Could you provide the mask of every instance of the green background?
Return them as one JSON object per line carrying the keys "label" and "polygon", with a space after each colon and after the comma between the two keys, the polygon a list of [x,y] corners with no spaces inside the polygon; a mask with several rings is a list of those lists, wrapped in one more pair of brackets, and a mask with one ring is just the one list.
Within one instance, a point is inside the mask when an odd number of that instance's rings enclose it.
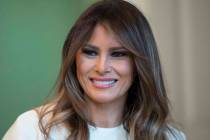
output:
{"label": "green background", "polygon": [[44,101],[49,94],[53,94],[52,90],[54,86],[59,70],[61,58],[61,50],[66,36],[70,28],[83,10],[95,0],[0,0],[0,139],[12,123],[14,122],[18,115],[39,105]]}

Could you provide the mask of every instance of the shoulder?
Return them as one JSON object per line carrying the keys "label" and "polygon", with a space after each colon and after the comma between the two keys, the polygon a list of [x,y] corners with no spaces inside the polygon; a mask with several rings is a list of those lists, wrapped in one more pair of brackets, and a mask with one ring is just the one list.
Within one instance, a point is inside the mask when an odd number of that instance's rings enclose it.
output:
{"label": "shoulder", "polygon": [[[48,105],[41,106],[36,108],[32,110],[27,111],[18,116],[16,120],[9,129],[6,133],[3,138],[3,140],[14,140],[12,139],[19,140],[44,140],[44,136],[39,126],[39,118],[40,114],[42,111],[46,112],[50,112],[51,108],[52,110],[53,105],[52,105],[46,104]],[[62,125],[55,125],[51,130],[49,135],[50,139],[59,139],[61,140],[66,138],[68,133],[68,130]],[[44,117],[44,122],[42,123],[47,123],[51,117],[51,112]]]}
{"label": "shoulder", "polygon": [[170,129],[168,133],[167,134],[168,140],[186,140],[186,138],[185,134],[181,131],[173,127],[170,127]]}
{"label": "shoulder", "polygon": [[38,121],[39,121],[38,116],[35,110],[31,110],[29,111],[22,113],[24,114],[19,115],[15,122],[12,125],[6,133],[4,137],[3,136],[3,140],[9,140],[13,139],[20,140],[25,140],[27,139],[34,140],[38,137],[41,137],[41,133],[39,128]]}
{"label": "shoulder", "polygon": [[20,123],[22,122],[23,123],[32,124],[36,122],[38,122],[38,115],[36,111],[34,110],[31,110],[27,111],[18,116],[19,117],[15,120]]}

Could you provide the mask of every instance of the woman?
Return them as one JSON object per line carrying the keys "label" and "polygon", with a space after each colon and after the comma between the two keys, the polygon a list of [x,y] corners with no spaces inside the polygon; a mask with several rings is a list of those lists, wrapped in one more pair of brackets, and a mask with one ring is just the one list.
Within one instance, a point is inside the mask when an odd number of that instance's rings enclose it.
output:
{"label": "woman", "polygon": [[20,116],[6,134],[3,140],[15,139],[28,140],[56,139],[63,140],[67,139],[72,140],[135,140],[185,140],[184,134],[171,126],[170,111],[168,105],[169,103],[164,86],[156,44],[150,27],[146,19],[143,15],[137,8],[125,1],[121,0],[107,0],[97,2],[88,8],[79,18],[69,33],[64,44],[62,63],[59,79],[57,83],[57,91],[55,97],[46,104],[34,110],[26,112]]}

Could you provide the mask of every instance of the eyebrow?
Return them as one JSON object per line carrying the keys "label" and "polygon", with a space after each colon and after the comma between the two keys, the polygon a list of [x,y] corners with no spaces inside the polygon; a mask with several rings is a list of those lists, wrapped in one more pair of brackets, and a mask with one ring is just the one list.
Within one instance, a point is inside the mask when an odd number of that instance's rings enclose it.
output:
{"label": "eyebrow", "polygon": [[[121,46],[114,46],[109,48],[111,49],[109,50],[114,51],[126,51],[127,49],[125,47]],[[87,43],[86,42],[85,47],[98,50],[99,46],[96,46],[89,43]]]}

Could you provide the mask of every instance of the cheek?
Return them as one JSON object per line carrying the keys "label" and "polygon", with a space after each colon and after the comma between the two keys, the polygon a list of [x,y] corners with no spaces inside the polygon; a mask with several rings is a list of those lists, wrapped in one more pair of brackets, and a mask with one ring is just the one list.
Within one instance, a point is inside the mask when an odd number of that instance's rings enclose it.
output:
{"label": "cheek", "polygon": [[85,62],[80,58],[82,57],[76,57],[76,68],[77,74],[79,74],[83,73],[84,70],[84,66]]}
{"label": "cheek", "polygon": [[124,61],[122,61],[115,64],[115,68],[117,71],[119,75],[124,76],[127,78],[132,78],[133,72],[133,66],[132,61],[126,60]]}
{"label": "cheek", "polygon": [[80,82],[81,82],[80,79],[81,81],[81,77],[84,69],[83,67],[83,64],[85,64],[81,57],[81,54],[78,52],[77,52],[75,60],[76,60],[76,71],[77,77]]}
{"label": "cheek", "polygon": [[92,62],[80,54],[81,55],[77,55],[76,58],[76,67],[77,75],[78,79],[84,78],[84,75],[85,77],[90,70],[91,70],[92,66]]}

